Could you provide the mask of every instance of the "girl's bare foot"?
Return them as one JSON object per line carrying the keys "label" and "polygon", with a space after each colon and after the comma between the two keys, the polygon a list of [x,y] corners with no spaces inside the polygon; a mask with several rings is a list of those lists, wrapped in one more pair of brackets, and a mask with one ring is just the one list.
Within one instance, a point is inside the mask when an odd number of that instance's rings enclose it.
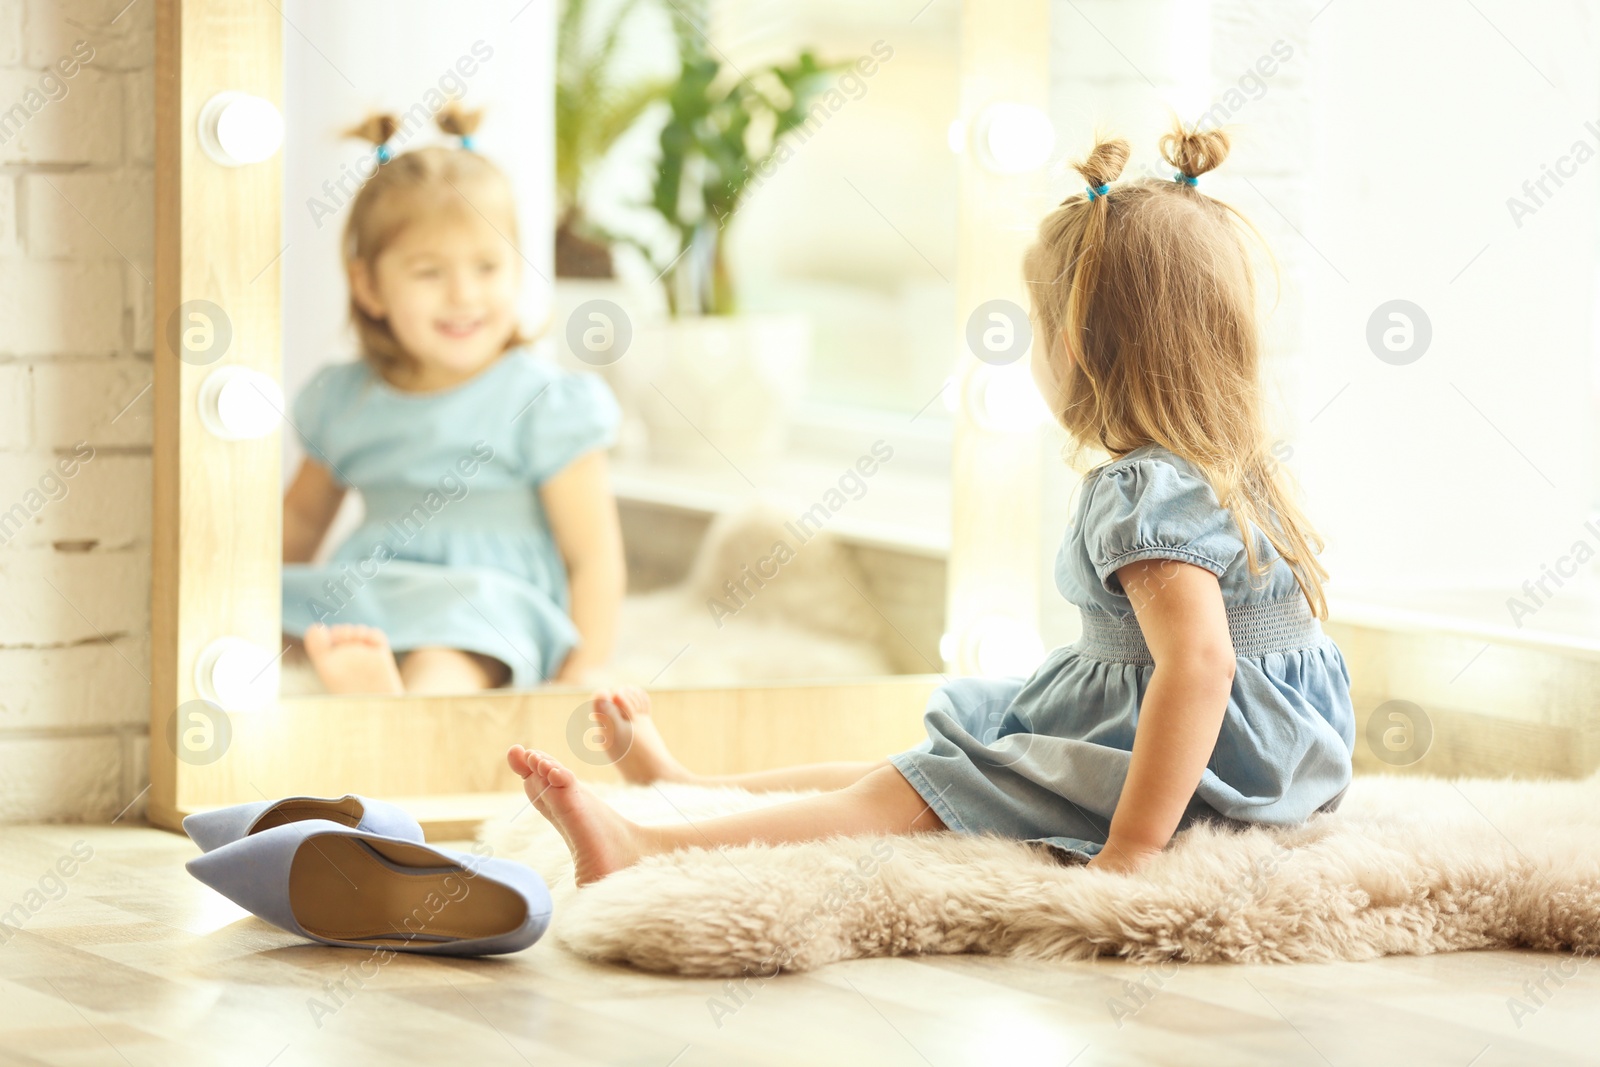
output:
{"label": "girl's bare foot", "polygon": [[647,831],[626,820],[576,780],[572,772],[546,753],[515,745],[507,753],[508,764],[524,781],[524,788],[535,809],[556,827],[566,842],[574,860],[576,882],[580,887],[599,880],[612,872],[631,865],[652,851]]}
{"label": "girl's bare foot", "polygon": [[596,692],[592,702],[591,717],[600,727],[600,743],[625,780],[634,784],[648,784],[658,781],[693,783],[697,778],[672,756],[654,723],[648,693],[637,687],[629,686]]}
{"label": "girl's bare foot", "polygon": [[342,624],[331,627],[316,623],[306,631],[303,640],[306,653],[322,682],[331,693],[350,694],[398,694],[404,691],[396,661],[383,632],[373,627]]}

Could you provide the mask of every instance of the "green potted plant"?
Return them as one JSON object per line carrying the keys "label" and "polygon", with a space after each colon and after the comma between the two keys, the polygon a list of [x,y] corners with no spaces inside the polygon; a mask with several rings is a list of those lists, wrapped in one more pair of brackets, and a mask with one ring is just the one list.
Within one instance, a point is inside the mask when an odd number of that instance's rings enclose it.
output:
{"label": "green potted plant", "polygon": [[623,29],[639,7],[641,0],[621,0],[607,16],[598,13],[603,5],[586,0],[564,0],[557,25],[554,119],[557,226],[555,234],[555,267],[557,278],[613,278],[612,238],[590,222],[585,213],[584,194],[596,167],[650,106],[665,98],[675,81],[669,77],[626,78],[618,68],[617,50]]}
{"label": "green potted plant", "polygon": [[677,78],[664,97],[669,111],[659,136],[660,151],[650,205],[665,222],[673,239],[665,243],[634,242],[656,265],[670,317],[647,328],[641,338],[652,352],[633,369],[649,374],[652,389],[639,391],[640,412],[657,455],[705,454],[710,447],[734,450],[751,459],[772,455],[782,443],[785,410],[804,387],[810,340],[808,322],[801,316],[740,314],[724,237],[746,197],[772,169],[796,132],[813,133],[808,108],[834,72],[806,49],[791,60],[740,71],[727,61],[704,36],[706,0],[681,0],[673,14],[680,64]]}
{"label": "green potted plant", "polygon": [[787,136],[806,125],[809,105],[833,72],[806,49],[790,62],[773,64],[746,74],[733,69],[710,45],[696,21],[704,24],[705,0],[684,3],[673,15],[680,59],[680,74],[665,95],[670,111],[659,137],[661,152],[650,205],[670,226],[678,239],[659,266],[666,284],[668,304],[674,314],[732,314],[736,309],[734,290],[725,259],[724,227],[731,221],[753,179],[772,163]]}

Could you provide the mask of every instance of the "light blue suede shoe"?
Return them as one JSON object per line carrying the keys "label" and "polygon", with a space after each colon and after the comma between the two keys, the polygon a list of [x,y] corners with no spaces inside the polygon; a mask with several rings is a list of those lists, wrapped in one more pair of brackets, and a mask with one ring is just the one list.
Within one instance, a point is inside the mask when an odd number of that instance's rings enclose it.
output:
{"label": "light blue suede shoe", "polygon": [[292,822],[310,819],[325,819],[350,828],[408,840],[422,841],[425,835],[414,818],[395,805],[351,794],[336,799],[300,796],[242,804],[193,814],[183,820],[183,829],[202,850],[208,852],[257,832]]}
{"label": "light blue suede shoe", "polygon": [[260,831],[188,861],[186,868],[194,877],[251,912],[285,930],[328,945],[458,956],[475,956],[515,952],[533,945],[548,927],[553,906],[546,886],[535,872],[519,863],[444,849],[313,819],[288,823]]}

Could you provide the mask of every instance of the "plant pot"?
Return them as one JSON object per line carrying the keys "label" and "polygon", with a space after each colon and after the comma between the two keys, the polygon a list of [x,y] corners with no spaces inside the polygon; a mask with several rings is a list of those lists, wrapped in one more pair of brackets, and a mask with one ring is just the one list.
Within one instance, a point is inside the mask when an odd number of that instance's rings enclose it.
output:
{"label": "plant pot", "polygon": [[554,240],[554,262],[556,277],[560,279],[583,279],[608,280],[615,277],[615,269],[610,246],[584,234],[572,219],[566,219],[557,227]]}
{"label": "plant pot", "polygon": [[[617,453],[627,458],[646,459],[650,455],[647,434],[640,408],[639,388],[647,388],[652,357],[641,345],[640,331],[643,324],[660,320],[666,313],[666,304],[658,286],[633,284],[620,280],[557,279],[554,285],[551,333],[560,366],[572,372],[599,374],[611,389],[621,406],[622,420],[618,435]],[[595,350],[585,343],[597,337],[591,331],[608,325],[617,348]]]}
{"label": "plant pot", "polygon": [[810,324],[804,315],[761,315],[701,316],[657,320],[643,325],[635,339],[637,358],[620,360],[613,369],[628,380],[627,388],[645,428],[651,457],[664,462],[754,465],[769,461],[784,449],[790,412],[804,392],[811,345]]}

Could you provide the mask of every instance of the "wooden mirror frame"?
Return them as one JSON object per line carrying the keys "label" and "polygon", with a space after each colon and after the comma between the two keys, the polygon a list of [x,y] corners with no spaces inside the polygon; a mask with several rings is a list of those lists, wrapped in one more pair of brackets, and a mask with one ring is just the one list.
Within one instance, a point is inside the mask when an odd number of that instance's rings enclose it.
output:
{"label": "wooden mirror frame", "polygon": [[[156,253],[153,481],[151,772],[150,821],[172,829],[196,809],[297,794],[361,793],[405,802],[434,836],[461,836],[517,789],[501,755],[510,742],[542,743],[565,756],[556,738],[581,738],[586,689],[556,687],[444,697],[284,697],[266,711],[227,714],[228,737],[210,763],[179,759],[174,740],[178,709],[197,698],[195,660],[212,640],[232,634],[272,651],[280,647],[281,469],[279,434],[240,442],[217,439],[201,423],[197,404],[203,379],[221,367],[246,367],[280,380],[282,156],[236,169],[215,164],[201,149],[197,132],[201,107],[219,91],[243,91],[283,105],[283,18],[276,6],[251,0],[158,0],[156,48]],[[656,714],[680,759],[705,773],[733,773],[808,761],[878,758],[922,741],[921,713],[942,675],[915,675],[853,680],[654,690]],[[955,419],[952,550],[947,571],[947,630],[954,633],[996,610],[1038,624],[1038,434],[986,432],[972,422],[963,403]],[[1027,306],[1017,264],[1043,207],[1044,175],[1001,176],[985,172],[968,151],[960,160],[958,309],[1001,296]],[[968,126],[983,106],[1004,99],[1047,108],[1049,25],[1045,0],[990,5],[962,0],[960,111]],[[216,304],[232,329],[232,343],[217,361],[201,367],[177,356],[173,327],[182,306],[198,299]],[[571,762],[581,778],[616,780],[612,768],[585,763],[580,755]],[[1019,482],[998,485],[980,471],[1021,471]]]}

